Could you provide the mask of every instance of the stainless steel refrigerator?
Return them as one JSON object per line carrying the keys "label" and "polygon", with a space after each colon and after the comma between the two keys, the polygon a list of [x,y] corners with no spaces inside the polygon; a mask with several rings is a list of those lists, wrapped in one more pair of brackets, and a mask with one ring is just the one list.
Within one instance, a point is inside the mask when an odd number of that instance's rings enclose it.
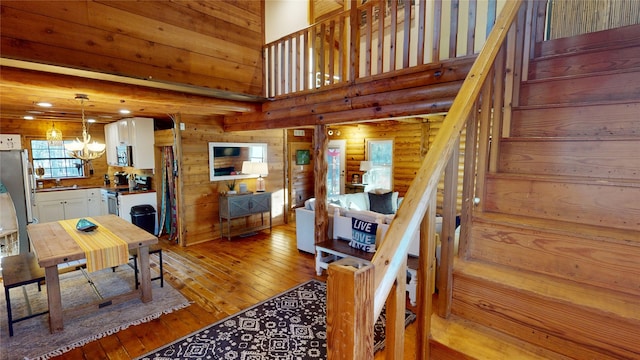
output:
{"label": "stainless steel refrigerator", "polygon": [[[33,222],[34,198],[35,181],[29,160],[27,150],[0,150],[0,181],[4,184],[11,196],[17,213],[19,231],[20,253],[26,253],[29,249],[28,239],[26,229],[26,225]],[[5,211],[1,208],[0,211]]]}

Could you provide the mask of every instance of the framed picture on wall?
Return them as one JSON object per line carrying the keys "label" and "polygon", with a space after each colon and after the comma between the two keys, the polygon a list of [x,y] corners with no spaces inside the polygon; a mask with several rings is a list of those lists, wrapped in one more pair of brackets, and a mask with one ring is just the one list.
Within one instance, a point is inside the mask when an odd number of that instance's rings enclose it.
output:
{"label": "framed picture on wall", "polygon": [[297,150],[296,153],[296,165],[306,165],[310,164],[310,150]]}

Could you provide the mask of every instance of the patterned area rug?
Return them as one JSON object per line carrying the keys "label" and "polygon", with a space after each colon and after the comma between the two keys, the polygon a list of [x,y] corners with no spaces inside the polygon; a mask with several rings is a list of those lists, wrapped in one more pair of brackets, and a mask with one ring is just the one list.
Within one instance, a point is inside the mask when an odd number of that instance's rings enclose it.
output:
{"label": "patterned area rug", "polygon": [[[189,359],[236,359],[240,360],[293,359],[326,359],[326,284],[315,280],[311,280],[261,303],[200,330],[155,351],[139,358],[139,360],[156,359],[170,360]],[[384,347],[385,320],[383,311],[375,326],[375,351]],[[405,326],[415,320],[416,315],[407,309]]]}
{"label": "patterned area rug", "polygon": [[[166,282],[161,289],[159,281],[152,281],[153,301],[144,304],[138,298],[118,304],[107,306],[85,315],[65,316],[64,321],[64,331],[53,334],[48,333],[48,315],[39,316],[14,324],[14,336],[9,337],[8,330],[5,297],[0,295],[0,360],[27,359],[45,359],[62,354],[72,349],[140,323],[150,321],[164,314],[189,306],[189,301]],[[60,275],[63,308],[69,308],[99,300],[96,289],[103,298],[125,293],[134,289],[134,270],[126,264],[116,268],[115,272],[109,269],[88,273],[79,270]],[[11,289],[11,302],[14,319],[30,313],[36,313],[47,309],[46,286],[39,293],[36,283]],[[152,278],[158,274],[152,267]],[[95,289],[91,286],[90,281],[95,285]]]}

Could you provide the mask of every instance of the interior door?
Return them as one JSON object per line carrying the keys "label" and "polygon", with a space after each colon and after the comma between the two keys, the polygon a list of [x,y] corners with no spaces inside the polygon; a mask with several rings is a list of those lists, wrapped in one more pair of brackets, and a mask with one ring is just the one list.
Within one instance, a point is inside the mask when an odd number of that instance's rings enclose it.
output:
{"label": "interior door", "polygon": [[302,152],[305,154],[311,153],[313,148],[311,142],[289,142],[289,151],[290,157],[289,166],[290,182],[289,180],[290,207],[293,208],[304,206],[305,199],[314,198],[314,169],[313,158],[307,162],[300,159],[297,153]]}
{"label": "interior door", "polygon": [[328,145],[327,154],[327,179],[326,183],[327,189],[327,196],[342,194],[344,194],[345,190],[346,154],[346,140],[330,140]]}

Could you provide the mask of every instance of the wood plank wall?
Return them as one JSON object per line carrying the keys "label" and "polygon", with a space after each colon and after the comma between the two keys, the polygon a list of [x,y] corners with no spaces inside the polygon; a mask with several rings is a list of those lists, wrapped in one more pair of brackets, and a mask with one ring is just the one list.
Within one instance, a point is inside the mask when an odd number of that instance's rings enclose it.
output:
{"label": "wood plank wall", "polygon": [[262,95],[262,84],[263,2],[255,1],[232,2],[228,1],[123,1],[77,0],[73,1],[2,1],[0,8],[2,15],[0,37],[3,57],[98,71],[138,78],[188,84],[252,95]]}
{"label": "wood plank wall", "polygon": [[[220,238],[219,213],[219,193],[227,190],[226,181],[217,181],[213,182],[209,181],[208,142],[252,142],[268,144],[268,152],[269,174],[265,179],[266,191],[273,193],[272,199],[273,225],[282,224],[285,220],[285,194],[287,190],[285,183],[285,159],[284,130],[270,130],[224,133],[222,129],[222,118],[206,118],[190,116],[182,114],[181,122],[185,124],[185,130],[181,131],[182,151],[182,167],[184,203],[184,215],[186,231],[185,244],[190,245]],[[246,182],[249,190],[256,188],[255,179],[246,179],[241,182]],[[240,219],[232,223],[233,226],[243,226],[240,222],[245,220]]]}

